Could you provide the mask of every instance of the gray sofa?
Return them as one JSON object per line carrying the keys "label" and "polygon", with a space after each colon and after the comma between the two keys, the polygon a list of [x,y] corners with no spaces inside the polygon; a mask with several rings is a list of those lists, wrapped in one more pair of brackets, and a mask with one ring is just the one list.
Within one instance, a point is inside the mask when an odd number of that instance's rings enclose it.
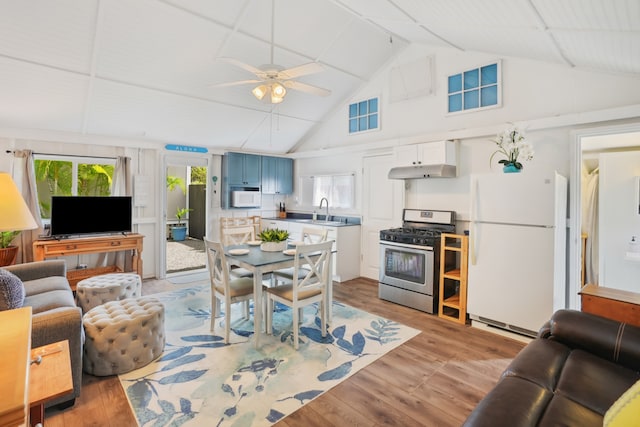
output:
{"label": "gray sofa", "polygon": [[69,344],[74,390],[72,394],[62,396],[47,403],[47,407],[60,404],[64,407],[72,405],[80,394],[82,382],[82,350],[84,337],[82,325],[82,317],[81,310],[75,304],[73,293],[66,278],[66,265],[64,260],[48,260],[3,267],[21,279],[24,284],[26,293],[24,305],[32,307],[32,348],[68,339]]}

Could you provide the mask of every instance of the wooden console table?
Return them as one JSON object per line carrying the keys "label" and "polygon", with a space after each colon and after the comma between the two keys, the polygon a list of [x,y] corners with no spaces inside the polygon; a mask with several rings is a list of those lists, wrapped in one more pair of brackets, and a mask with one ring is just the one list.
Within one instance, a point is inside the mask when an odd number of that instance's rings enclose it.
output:
{"label": "wooden console table", "polygon": [[[119,235],[97,236],[63,239],[54,239],[38,240],[33,243],[35,261],[39,261],[54,257],[122,251],[131,251],[131,269],[142,277],[142,262],[141,255],[143,248],[143,234],[127,234]],[[67,271],[67,276],[73,291],[75,291],[77,282],[86,278],[101,274],[120,271],[116,266],[109,266]]]}
{"label": "wooden console table", "polygon": [[582,311],[594,314],[640,327],[640,294],[622,290],[598,286],[599,285],[588,284],[580,290]]}

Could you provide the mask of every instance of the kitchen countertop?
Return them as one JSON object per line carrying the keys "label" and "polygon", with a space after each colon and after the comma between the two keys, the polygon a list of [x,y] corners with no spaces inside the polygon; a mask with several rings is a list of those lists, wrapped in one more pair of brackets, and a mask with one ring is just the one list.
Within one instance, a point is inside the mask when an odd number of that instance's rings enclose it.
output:
{"label": "kitchen countertop", "polygon": [[293,213],[288,213],[286,218],[275,217],[267,218],[263,218],[263,220],[273,220],[293,222],[304,224],[324,226],[340,227],[355,226],[360,226],[360,218],[356,217],[338,216],[334,216],[330,215],[330,221],[324,221],[324,215],[318,215],[318,219],[314,222],[311,214]]}

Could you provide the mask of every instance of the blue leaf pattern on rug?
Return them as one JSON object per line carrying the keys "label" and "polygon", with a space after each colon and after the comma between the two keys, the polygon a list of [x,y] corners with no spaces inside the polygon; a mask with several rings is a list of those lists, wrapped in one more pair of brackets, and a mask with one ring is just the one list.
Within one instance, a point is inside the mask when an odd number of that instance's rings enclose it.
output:
{"label": "blue leaf pattern on rug", "polygon": [[200,286],[156,295],[165,305],[165,331],[167,339],[163,355],[147,366],[119,376],[140,426],[269,426],[291,413],[418,333],[416,330],[334,301],[332,325],[324,325],[326,336],[322,338],[322,327],[317,306],[305,309],[301,327],[299,352],[293,349],[292,317],[290,309],[278,304],[274,310],[272,336],[262,335],[260,349],[253,346],[253,322],[242,317],[240,304],[232,305],[230,342],[226,345],[221,335],[224,330],[224,318],[217,319],[215,332],[209,331],[210,315],[210,295],[208,286]]}

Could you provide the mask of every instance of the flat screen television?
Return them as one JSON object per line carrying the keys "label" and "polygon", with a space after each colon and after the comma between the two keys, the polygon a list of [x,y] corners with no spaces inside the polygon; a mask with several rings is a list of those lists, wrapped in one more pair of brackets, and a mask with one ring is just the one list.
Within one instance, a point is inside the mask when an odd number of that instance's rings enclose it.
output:
{"label": "flat screen television", "polygon": [[132,198],[128,196],[52,196],[51,211],[51,237],[58,237],[94,234],[109,234],[132,232]]}

